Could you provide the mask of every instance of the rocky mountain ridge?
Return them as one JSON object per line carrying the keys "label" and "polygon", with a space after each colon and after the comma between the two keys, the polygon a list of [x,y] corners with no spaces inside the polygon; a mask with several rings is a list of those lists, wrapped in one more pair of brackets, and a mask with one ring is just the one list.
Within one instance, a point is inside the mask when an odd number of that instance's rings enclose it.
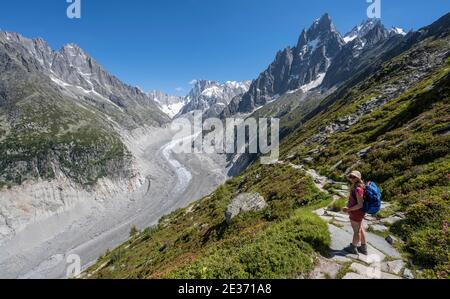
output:
{"label": "rocky mountain ridge", "polygon": [[133,128],[146,124],[159,126],[168,122],[169,118],[161,112],[153,98],[149,96],[138,88],[130,86],[122,82],[116,77],[110,74],[82,49],[74,44],[66,44],[58,51],[53,51],[44,39],[40,38],[32,40],[15,33],[5,32],[0,32],[0,42],[4,44],[9,52],[14,53],[15,57],[25,63],[28,69],[47,77],[65,93],[72,97],[91,98],[99,110],[117,110],[104,112],[112,114],[113,118],[126,127]]}
{"label": "rocky mountain ridge", "polygon": [[324,14],[321,18],[315,21],[308,30],[303,30],[296,46],[292,48],[290,47],[278,52],[274,61],[251,85],[249,91],[240,98],[236,97],[224,111],[224,116],[240,113],[249,113],[277,99],[284,94],[300,91],[304,93],[319,87],[324,90],[328,90],[337,84],[343,82],[344,72],[346,77],[354,71],[353,63],[357,58],[365,62],[369,61],[368,53],[381,44],[391,39],[399,39],[405,35],[404,31],[400,28],[386,29],[379,20],[370,19],[365,21],[343,37],[337,30],[328,14]]}
{"label": "rocky mountain ridge", "polygon": [[209,116],[217,116],[221,114],[223,110],[227,107],[234,98],[241,96],[248,91],[251,81],[245,81],[240,82],[234,81],[228,81],[224,83],[208,80],[194,80],[192,89],[186,97],[186,104],[181,110],[180,114],[185,114],[197,110],[204,111]]}

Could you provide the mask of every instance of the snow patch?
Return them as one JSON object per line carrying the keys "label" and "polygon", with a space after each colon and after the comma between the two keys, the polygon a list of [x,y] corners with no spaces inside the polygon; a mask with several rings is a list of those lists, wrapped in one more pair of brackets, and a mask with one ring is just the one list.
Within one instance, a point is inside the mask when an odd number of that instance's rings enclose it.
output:
{"label": "snow patch", "polygon": [[405,29],[398,27],[393,27],[390,31],[395,33],[396,34],[403,35],[404,37],[407,33],[403,30]]}
{"label": "snow patch", "polygon": [[[180,112],[184,106],[184,103],[182,102],[178,103],[176,103],[168,105],[160,105],[161,110],[171,118],[172,118]],[[158,99],[155,99],[155,101],[157,101],[159,103]]]}
{"label": "snow patch", "polygon": [[325,77],[326,73],[320,73],[317,77],[316,79],[305,85],[304,85],[298,89],[301,90],[306,93],[306,92],[315,88],[322,84],[323,81]]}
{"label": "snow patch", "polygon": [[359,36],[356,34],[352,34],[354,35],[347,36],[346,35],[343,39],[346,44],[356,39]]}
{"label": "snow patch", "polygon": [[309,42],[308,45],[308,46],[311,51],[311,53],[314,53],[315,51],[318,47],[320,40],[319,36],[318,38],[314,39],[314,40]]}
{"label": "snow patch", "polygon": [[207,97],[221,97],[223,94],[223,90],[217,86],[213,86],[213,87],[208,88],[203,91],[202,94],[203,95]]}

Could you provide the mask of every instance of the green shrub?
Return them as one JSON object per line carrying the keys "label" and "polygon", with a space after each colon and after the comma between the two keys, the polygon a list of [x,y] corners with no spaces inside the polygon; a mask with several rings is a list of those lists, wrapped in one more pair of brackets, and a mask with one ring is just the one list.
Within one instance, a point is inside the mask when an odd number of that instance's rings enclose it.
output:
{"label": "green shrub", "polygon": [[[414,253],[416,262],[420,263],[420,265],[432,268],[444,265],[448,265],[450,260],[450,235],[448,230],[440,229],[433,229],[427,228],[412,233],[407,243],[407,248]],[[447,269],[447,274],[450,274],[450,269]]]}
{"label": "green shrub", "polygon": [[393,229],[402,236],[408,237],[413,232],[426,227],[431,228],[440,229],[444,224],[444,222],[450,220],[450,209],[447,202],[443,199],[438,197],[429,197],[431,198],[421,200],[406,209],[406,219],[394,225]]}
{"label": "green shrub", "polygon": [[169,278],[186,279],[247,279],[249,278],[242,265],[238,260],[236,254],[230,250],[220,250],[185,268],[177,272],[168,275]]}
{"label": "green shrub", "polygon": [[112,253],[112,254],[110,259],[112,264],[114,264],[122,260],[123,257],[124,259],[125,254],[123,250],[120,248],[116,250]]}
{"label": "green shrub", "polygon": [[329,208],[330,210],[334,212],[338,212],[342,211],[342,210],[347,204],[347,199],[343,198],[340,199],[335,201],[334,201]]}
{"label": "green shrub", "polygon": [[218,278],[225,279],[242,278],[263,279],[292,278],[308,274],[314,267],[314,251],[324,251],[329,248],[330,240],[327,225],[317,216],[307,210],[299,210],[293,217],[276,224],[259,234],[254,241],[234,250],[218,249],[214,253],[168,275],[172,278]]}
{"label": "green shrub", "polygon": [[136,226],[133,225],[130,230],[129,236],[132,237],[133,237],[139,233],[139,231],[136,227]]}
{"label": "green shrub", "polygon": [[248,275],[253,279],[271,279],[294,278],[301,273],[309,272],[313,266],[313,248],[299,238],[295,236],[293,232],[286,232],[283,234],[278,234],[268,235],[245,247],[241,251],[239,255],[239,260]]}

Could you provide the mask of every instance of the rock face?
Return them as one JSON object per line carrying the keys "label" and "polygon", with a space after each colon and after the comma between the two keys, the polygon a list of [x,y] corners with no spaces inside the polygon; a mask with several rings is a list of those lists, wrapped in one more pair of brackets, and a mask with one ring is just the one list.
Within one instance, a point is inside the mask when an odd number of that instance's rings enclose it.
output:
{"label": "rock face", "polygon": [[186,105],[181,110],[180,114],[185,114],[189,112],[197,110],[204,111],[208,116],[212,117],[220,115],[226,106],[237,96],[241,96],[248,91],[251,81],[245,81],[240,82],[232,81],[228,81],[222,84],[215,81],[203,80],[199,80],[195,82],[193,87],[185,99]]}
{"label": "rock face", "polygon": [[159,106],[162,111],[172,118],[176,116],[187,103],[187,101],[186,97],[175,96],[169,95],[160,91],[155,90],[148,93],[148,96],[154,100]]}
{"label": "rock face", "polygon": [[225,215],[226,224],[230,225],[232,223],[232,219],[242,213],[253,211],[259,211],[264,209],[268,205],[264,199],[260,194],[256,193],[245,193],[239,195],[233,199],[231,203],[227,208]]}
{"label": "rock face", "polygon": [[[359,105],[357,109],[352,113],[335,120],[331,123],[325,124],[319,128],[319,133],[314,135],[304,142],[308,146],[316,143],[325,144],[328,136],[348,130],[356,124],[365,116],[373,112],[399,96],[416,84],[418,82],[426,77],[434,70],[441,66],[447,58],[448,54],[446,50],[421,49],[416,51],[407,52],[405,62],[403,62],[407,67],[399,65],[397,74],[401,79],[385,85],[377,90],[378,94],[366,102]],[[362,155],[368,154],[369,150],[361,152]],[[374,76],[380,75],[377,72]],[[413,39],[412,36],[409,40]]]}
{"label": "rock face", "polygon": [[316,20],[310,28],[302,32],[297,44],[294,48],[289,47],[277,53],[276,57],[272,64],[251,84],[250,89],[241,99],[236,99],[228,109],[228,114],[233,114],[237,112],[251,112],[257,107],[264,105],[278,96],[290,91],[302,88],[305,91],[318,86],[322,82],[323,78],[333,59],[341,49],[344,44],[342,37],[336,30],[329,15],[325,14],[320,19]]}
{"label": "rock face", "polygon": [[92,58],[76,45],[70,44],[57,51],[52,50],[43,39],[28,39],[16,33],[0,32],[0,220],[0,239],[16,233],[29,223],[46,219],[50,216],[73,209],[77,204],[93,198],[106,201],[114,196],[124,199],[126,195],[144,187],[145,178],[141,176],[136,160],[126,143],[132,129],[148,126],[158,127],[170,122],[169,117],[161,112],[153,98],[144,93],[138,88],[127,85],[108,73]]}
{"label": "rock face", "polygon": [[301,91],[305,93],[320,86],[321,90],[327,90],[345,81],[357,71],[365,68],[372,60],[395,47],[403,40],[405,34],[402,29],[396,28],[389,30],[384,27],[379,20],[369,19],[356,27],[343,38],[333,24],[329,15],[325,14],[320,19],[316,20],[308,30],[303,30],[295,47],[288,47],[278,52],[274,61],[251,85],[249,91],[240,98],[235,98],[224,112],[225,116],[239,113],[248,113],[288,92]]}
{"label": "rock face", "polygon": [[404,32],[401,30],[389,30],[384,27],[380,20],[368,19],[355,28],[343,37],[345,44],[332,62],[323,81],[322,88],[330,88],[333,86],[341,84],[360,71],[368,68],[373,61],[385,53],[399,45],[404,38]]}
{"label": "rock face", "polygon": [[40,38],[32,40],[15,33],[5,32],[0,32],[0,44],[3,48],[1,52],[4,60],[8,56],[21,62],[25,68],[35,76],[49,78],[55,87],[67,95],[80,98],[90,98],[92,102],[97,102],[97,106],[107,113],[122,112],[121,118],[117,117],[117,121],[124,125],[137,127],[144,124],[155,125],[161,125],[168,122],[169,118],[160,110],[154,99],[136,87],[125,84],[116,77],[110,74],[82,49],[74,44],[67,44],[57,51],[52,50],[46,42]]}

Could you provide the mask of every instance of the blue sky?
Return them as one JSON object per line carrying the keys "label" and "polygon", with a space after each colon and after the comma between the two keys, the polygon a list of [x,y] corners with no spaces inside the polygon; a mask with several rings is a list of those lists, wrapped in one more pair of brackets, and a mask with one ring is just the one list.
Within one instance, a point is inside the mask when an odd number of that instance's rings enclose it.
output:
{"label": "blue sky", "polygon": [[[194,79],[208,79],[220,81],[254,79],[273,59],[277,51],[287,46],[295,44],[302,29],[310,26],[312,22],[326,12],[330,14],[338,30],[343,34],[366,18],[366,0],[195,0],[82,0],[82,18],[76,21],[66,17],[67,0],[12,1],[2,0],[0,12],[0,29],[17,32],[28,37],[43,37],[55,49],[59,49],[64,43],[77,43],[110,72],[129,84],[136,85],[146,90],[157,89],[173,94],[185,94],[190,87],[189,82]],[[432,22],[450,10],[450,0],[382,0],[382,21],[387,26],[398,26],[407,29],[417,29]]]}

